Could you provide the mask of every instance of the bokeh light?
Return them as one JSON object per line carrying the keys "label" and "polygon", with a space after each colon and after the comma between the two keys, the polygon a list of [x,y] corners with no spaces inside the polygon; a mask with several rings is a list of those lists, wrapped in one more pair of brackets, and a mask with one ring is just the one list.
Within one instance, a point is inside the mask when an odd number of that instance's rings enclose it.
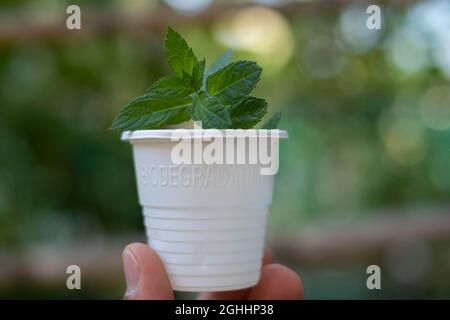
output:
{"label": "bokeh light", "polygon": [[404,114],[394,114],[390,110],[381,117],[379,124],[380,132],[388,155],[396,164],[408,166],[416,164],[424,159],[426,151],[425,136],[425,131],[420,121],[414,117]]}
{"label": "bokeh light", "polygon": [[211,4],[212,0],[164,0],[170,7],[181,13],[188,14],[195,14],[200,12],[208,8],[209,5]]}
{"label": "bokeh light", "polygon": [[344,44],[347,47],[352,51],[358,53],[363,53],[375,46],[381,34],[381,30],[375,29],[371,30],[367,28],[366,21],[368,16],[363,6],[353,7],[352,6],[344,9],[339,18],[338,33]]}
{"label": "bokeh light", "polygon": [[427,36],[429,45],[433,50],[432,55],[434,64],[450,79],[450,1],[444,0],[430,0],[432,1],[420,2],[411,9],[405,20],[405,28],[412,29],[419,31]]}
{"label": "bokeh light", "polygon": [[433,129],[439,130],[443,130],[450,129],[450,85],[441,85],[429,88],[422,97],[420,105],[421,115],[426,125]]}
{"label": "bokeh light", "polygon": [[293,53],[294,45],[294,41],[289,24],[285,18],[277,12],[271,9],[262,7],[250,7],[238,11],[225,14],[217,22],[214,27],[214,35],[217,40],[226,47],[249,52],[254,54],[259,63],[265,68],[265,72],[273,72],[281,70],[289,61]]}
{"label": "bokeh light", "polygon": [[400,70],[406,73],[417,73],[425,68],[429,65],[427,44],[422,35],[419,31],[413,28],[402,27],[394,31],[393,35],[387,41],[389,61]]}

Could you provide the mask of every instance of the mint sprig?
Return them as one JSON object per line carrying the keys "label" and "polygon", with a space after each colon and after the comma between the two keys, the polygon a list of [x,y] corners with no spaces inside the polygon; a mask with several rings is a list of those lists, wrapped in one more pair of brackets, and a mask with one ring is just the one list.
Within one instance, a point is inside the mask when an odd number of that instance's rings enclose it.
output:
{"label": "mint sprig", "polygon": [[236,61],[225,66],[209,76],[206,81],[206,89],[209,94],[216,96],[220,98],[227,103],[230,104],[236,103],[247,95],[253,90],[260,78],[262,70],[254,61]]}
{"label": "mint sprig", "polygon": [[232,123],[232,128],[236,128],[247,129],[251,128],[258,123],[267,112],[267,103],[264,99],[250,96],[247,96],[236,103],[229,108],[229,111]]}
{"label": "mint sprig", "polygon": [[281,112],[277,112],[266,122],[265,123],[262,127],[264,129],[276,129],[281,118]]}
{"label": "mint sprig", "polygon": [[[169,27],[166,35],[165,48],[168,63],[173,73],[158,80],[140,96],[128,103],[119,113],[113,122],[112,129],[129,130],[154,129],[160,128],[190,120],[201,121],[203,128],[214,128],[218,129],[235,128],[245,129],[254,127],[264,116],[267,112],[267,102],[262,98],[253,97],[249,95],[256,85],[260,78],[262,70],[254,61],[237,61],[229,63],[232,53],[229,49],[220,57],[205,71],[205,59],[199,60],[187,43],[178,33]],[[281,114],[277,114],[263,126],[267,129],[275,129]]]}
{"label": "mint sprig", "polygon": [[198,121],[202,121],[202,128],[229,128],[232,123],[228,112],[227,107],[222,100],[214,96],[209,95],[203,91],[198,94],[194,94],[193,101],[192,116],[193,120]]}
{"label": "mint sprig", "polygon": [[206,86],[206,79],[213,73],[224,67],[228,64],[231,59],[232,55],[232,50],[228,49],[211,64],[207,70],[205,74],[204,81],[204,89]]}

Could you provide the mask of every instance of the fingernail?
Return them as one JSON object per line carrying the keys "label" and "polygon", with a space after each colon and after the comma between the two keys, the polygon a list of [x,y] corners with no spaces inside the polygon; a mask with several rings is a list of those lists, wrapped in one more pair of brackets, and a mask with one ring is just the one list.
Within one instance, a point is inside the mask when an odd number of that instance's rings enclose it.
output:
{"label": "fingernail", "polygon": [[140,276],[139,265],[135,256],[131,250],[127,249],[123,252],[123,259],[125,278],[126,282],[127,290],[125,294],[127,296],[132,294],[136,289],[138,285]]}

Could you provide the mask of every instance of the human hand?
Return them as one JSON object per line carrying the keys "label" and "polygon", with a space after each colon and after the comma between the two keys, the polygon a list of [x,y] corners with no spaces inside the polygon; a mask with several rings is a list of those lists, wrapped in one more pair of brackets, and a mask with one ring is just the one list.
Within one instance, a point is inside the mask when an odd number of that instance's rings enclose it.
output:
{"label": "human hand", "polygon": [[[140,243],[132,243],[127,246],[123,252],[123,261],[127,290],[124,296],[125,299],[136,300],[170,300],[174,299],[174,294],[164,267],[159,257],[151,248],[144,244]],[[257,285],[251,288],[224,292],[207,292],[199,294],[198,299],[248,300],[284,300],[303,299],[303,287],[300,277],[294,272],[285,266],[278,264],[272,262],[270,250],[266,247],[264,251],[260,280]]]}

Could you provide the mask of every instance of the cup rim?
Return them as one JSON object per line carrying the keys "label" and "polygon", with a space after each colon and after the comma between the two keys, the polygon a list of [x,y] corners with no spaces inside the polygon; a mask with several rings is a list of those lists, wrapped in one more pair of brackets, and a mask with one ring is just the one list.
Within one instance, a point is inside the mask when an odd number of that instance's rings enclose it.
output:
{"label": "cup rim", "polygon": [[[288,139],[288,131],[276,129],[266,130],[268,129],[242,129],[238,130],[234,129],[156,129],[154,130],[147,130],[125,131],[121,134],[121,141],[129,141],[147,139],[159,139],[172,140],[173,137],[181,138],[198,139],[224,137],[224,133],[228,130],[233,130],[233,132],[227,132],[227,138],[258,138],[262,132],[270,132],[270,137],[273,137],[281,139]],[[250,132],[246,130],[252,130]]]}

